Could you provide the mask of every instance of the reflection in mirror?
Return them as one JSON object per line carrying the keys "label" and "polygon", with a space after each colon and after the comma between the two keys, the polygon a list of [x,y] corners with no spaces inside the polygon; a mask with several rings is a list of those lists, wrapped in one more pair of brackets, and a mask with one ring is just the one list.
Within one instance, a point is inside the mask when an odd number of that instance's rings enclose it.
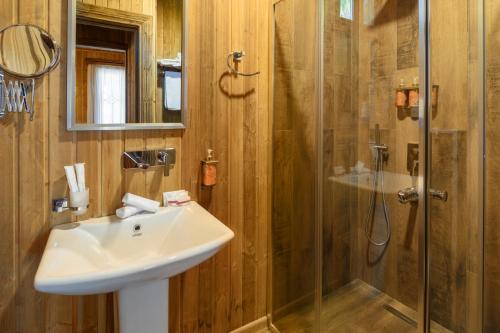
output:
{"label": "reflection in mirror", "polygon": [[138,33],[137,29],[127,29],[77,20],[76,44],[76,124],[117,124],[134,123],[138,121],[138,116],[136,98],[139,93],[135,84],[137,80],[137,58]]}
{"label": "reflection in mirror", "polygon": [[157,11],[156,48],[157,74],[156,112],[163,122],[181,122],[182,81],[182,40],[183,18],[183,0],[157,0]]}
{"label": "reflection in mirror", "polygon": [[12,25],[0,31],[0,69],[12,75],[23,78],[33,78],[41,76],[55,67],[58,63],[60,56],[60,48],[50,35],[45,31],[37,26],[29,25]]}
{"label": "reflection in mirror", "polygon": [[74,63],[74,72],[68,72],[69,91],[68,128],[72,130],[127,129],[152,128],[183,128],[184,114],[186,107],[185,95],[186,81],[184,58],[186,53],[185,46],[185,0],[156,0],[155,16],[98,6],[70,0],[74,9],[74,18],[70,18],[70,29],[74,29],[74,35],[70,36],[71,51],[69,63]]}

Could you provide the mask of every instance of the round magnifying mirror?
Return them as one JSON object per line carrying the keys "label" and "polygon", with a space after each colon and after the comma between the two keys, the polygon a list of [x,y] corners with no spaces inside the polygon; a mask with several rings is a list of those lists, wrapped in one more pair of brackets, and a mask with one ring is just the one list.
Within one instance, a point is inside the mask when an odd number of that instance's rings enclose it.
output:
{"label": "round magnifying mirror", "polygon": [[49,33],[37,26],[31,25],[12,25],[0,30],[0,69],[14,76],[24,78],[34,78],[42,76],[52,70],[59,63],[61,50]]}

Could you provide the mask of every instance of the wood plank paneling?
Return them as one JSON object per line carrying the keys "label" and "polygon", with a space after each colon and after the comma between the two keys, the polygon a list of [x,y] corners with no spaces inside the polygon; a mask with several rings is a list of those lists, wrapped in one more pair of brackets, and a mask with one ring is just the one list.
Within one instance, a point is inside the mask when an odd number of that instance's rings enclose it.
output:
{"label": "wood plank paneling", "polygon": [[500,210],[498,204],[498,198],[500,194],[500,154],[500,110],[496,98],[500,90],[500,62],[498,56],[500,27],[498,23],[498,13],[500,13],[500,2],[488,0],[485,4],[485,29],[486,37],[485,41],[486,53],[486,101],[487,105],[485,119],[486,150],[485,199],[484,252],[484,333],[491,333],[498,332],[500,328],[499,306],[500,302],[500,248]]}
{"label": "wood plank paneling", "polygon": [[[87,163],[87,181],[91,191],[91,207],[86,217],[111,215],[120,204],[121,195],[128,191],[160,200],[162,191],[185,188],[210,211],[235,231],[237,239],[212,259],[170,281],[170,332],[228,332],[266,315],[268,198],[267,187],[269,165],[268,72],[268,21],[270,9],[269,1],[199,0],[189,2],[189,100],[188,129],[181,131],[66,132],[66,75],[65,60],[48,76],[38,81],[35,122],[29,122],[24,115],[12,115],[0,124],[1,154],[6,163],[0,167],[0,182],[2,189],[0,205],[1,223],[4,231],[0,236],[1,269],[0,331],[8,333],[57,332],[116,332],[113,295],[76,297],[48,296],[33,290],[33,279],[50,226],[75,220],[71,215],[50,213],[51,199],[67,195],[63,166],[79,161]],[[6,0],[0,4],[0,28],[9,23],[36,23],[50,31],[66,51],[67,1],[63,0],[48,1]],[[152,149],[167,146],[177,147],[179,160],[169,177],[163,177],[163,170],[123,171],[120,165],[120,154],[127,149]],[[218,185],[211,189],[201,188],[199,178],[200,159],[204,159],[207,147],[216,149],[218,161]],[[241,65],[244,70],[259,69],[262,73],[259,78],[243,79],[227,75],[226,56],[231,50],[243,48],[249,53]],[[155,1],[119,0],[78,0],[95,5],[152,15],[156,5]]]}
{"label": "wood plank paneling", "polygon": [[[2,167],[2,175],[0,175],[0,186],[3,190],[0,193],[0,226],[4,231],[0,241],[0,281],[2,281],[0,288],[0,295],[4,295],[0,298],[0,331],[13,332],[16,328],[16,304],[18,281],[17,266],[18,268],[18,226],[17,222],[18,218],[17,202],[18,194],[18,161],[19,163],[17,140],[17,118],[10,115],[1,122],[0,139],[2,143],[0,146],[0,156],[8,158]],[[4,22],[4,24],[13,24],[17,22],[18,2],[2,2],[0,5],[0,22]]]}
{"label": "wood plank paneling", "polygon": [[[19,154],[18,174],[19,178],[18,219],[18,244],[17,263],[18,267],[17,320],[17,327],[18,331],[44,332],[47,326],[47,320],[44,310],[47,298],[33,290],[33,278],[43,250],[49,226],[47,217],[49,212],[48,183],[48,142],[47,138],[48,130],[48,77],[38,80],[37,97],[35,104],[37,115],[31,123],[27,118],[19,119],[19,126],[17,130],[17,147]],[[18,2],[19,7],[18,18],[19,22],[35,24],[48,29],[48,1],[27,1],[23,0]]]}

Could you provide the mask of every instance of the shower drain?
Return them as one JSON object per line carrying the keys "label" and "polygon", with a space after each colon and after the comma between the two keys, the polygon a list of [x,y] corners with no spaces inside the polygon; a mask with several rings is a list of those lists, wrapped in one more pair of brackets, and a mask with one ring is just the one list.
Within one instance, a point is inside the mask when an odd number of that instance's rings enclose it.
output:
{"label": "shower drain", "polygon": [[417,322],[413,319],[404,314],[403,313],[392,306],[388,304],[385,304],[383,305],[384,309],[401,319],[409,324],[415,328],[417,328]]}

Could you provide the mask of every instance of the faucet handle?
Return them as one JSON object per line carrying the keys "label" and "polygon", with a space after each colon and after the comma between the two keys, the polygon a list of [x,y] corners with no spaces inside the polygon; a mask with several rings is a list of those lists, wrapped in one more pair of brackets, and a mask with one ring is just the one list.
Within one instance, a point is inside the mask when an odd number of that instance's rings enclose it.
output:
{"label": "faucet handle", "polygon": [[160,163],[164,165],[164,176],[169,176],[171,167],[176,164],[176,149],[174,148],[167,148],[158,152],[158,159]]}
{"label": "faucet handle", "polygon": [[158,157],[159,161],[163,163],[172,165],[176,163],[176,152],[175,148],[165,148],[167,149],[160,150],[158,153]]}

